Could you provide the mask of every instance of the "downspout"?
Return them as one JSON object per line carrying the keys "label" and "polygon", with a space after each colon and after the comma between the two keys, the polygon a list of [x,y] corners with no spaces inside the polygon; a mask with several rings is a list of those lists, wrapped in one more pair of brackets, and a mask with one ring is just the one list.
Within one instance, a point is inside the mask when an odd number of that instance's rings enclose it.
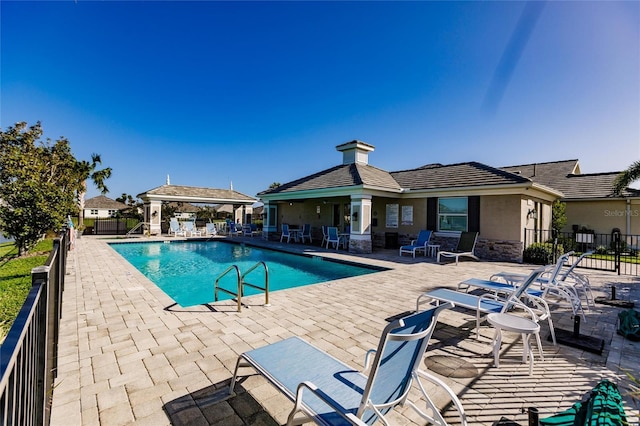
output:
{"label": "downspout", "polygon": [[626,230],[625,234],[630,236],[631,232],[631,200],[627,197],[626,204],[627,202],[626,209]]}

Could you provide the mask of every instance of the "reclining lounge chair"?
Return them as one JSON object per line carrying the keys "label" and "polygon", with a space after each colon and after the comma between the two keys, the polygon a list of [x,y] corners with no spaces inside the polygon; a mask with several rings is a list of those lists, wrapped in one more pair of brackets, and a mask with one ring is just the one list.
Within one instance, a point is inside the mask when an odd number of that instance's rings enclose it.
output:
{"label": "reclining lounge chair", "polygon": [[[243,353],[238,360],[230,387],[230,396],[232,396],[240,367],[252,367],[295,403],[288,417],[287,425],[300,424],[312,421],[322,425],[350,424],[355,425],[372,424],[379,420],[388,425],[385,415],[395,407],[406,403],[431,424],[447,425],[444,418],[424,390],[421,380],[428,380],[446,392],[458,411],[460,424],[467,425],[466,416],[457,395],[441,380],[419,369],[431,335],[436,325],[438,315],[442,309],[450,308],[453,304],[443,304],[394,321],[385,327],[376,350],[371,350],[366,353],[364,370],[368,370],[368,375],[361,373],[298,337],[294,337]],[[428,414],[407,398],[415,380],[425,400]],[[370,369],[368,363],[373,359]]]}
{"label": "reclining lounge chair", "polygon": [[[479,338],[479,334],[481,319],[481,314],[498,313],[504,313],[516,308],[526,311],[531,317],[533,321],[537,323],[540,318],[540,312],[536,313],[522,298],[526,296],[526,292],[530,285],[535,282],[544,271],[544,268],[538,268],[531,273],[524,282],[515,289],[516,290],[505,297],[501,297],[494,294],[489,294],[477,295],[446,288],[439,288],[422,294],[417,301],[417,310],[422,304],[427,303],[438,305],[442,303],[452,303],[457,307],[465,308],[476,311],[476,337]],[[549,326],[555,345],[555,335],[550,315],[546,318],[549,322]]]}

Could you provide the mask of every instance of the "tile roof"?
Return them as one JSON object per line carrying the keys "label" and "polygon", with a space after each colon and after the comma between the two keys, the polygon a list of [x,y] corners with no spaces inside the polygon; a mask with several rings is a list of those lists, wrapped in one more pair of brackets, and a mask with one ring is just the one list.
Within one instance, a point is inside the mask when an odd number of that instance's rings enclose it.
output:
{"label": "tile roof", "polygon": [[259,193],[258,195],[263,195],[311,190],[355,186],[370,186],[400,191],[401,187],[393,178],[390,173],[375,167],[365,164],[353,163],[355,164],[345,164],[333,167],[303,178],[267,190]]}
{"label": "tile roof", "polygon": [[[612,172],[589,174],[580,174],[578,159],[543,163],[536,163],[516,166],[502,167],[502,169],[530,179],[535,182],[561,191],[564,195],[564,199],[607,198],[613,197],[613,182],[620,172]],[[621,194],[625,196],[636,197],[640,195],[640,191],[629,188]]]}
{"label": "tile roof", "polygon": [[175,197],[203,198],[212,199],[217,199],[245,201],[256,201],[254,198],[233,190],[197,187],[177,185],[173,185],[163,185],[150,190],[138,195],[139,198],[142,195],[170,196]]}
{"label": "tile roof", "polygon": [[[574,175],[567,176],[564,180],[559,182],[557,186],[562,188],[561,190],[565,195],[564,199],[572,199],[617,198],[621,197],[613,194],[613,182],[621,172]],[[626,197],[640,197],[640,190],[628,188],[622,192],[621,196]]]}
{"label": "tile roof", "polygon": [[[464,187],[523,184],[531,181],[562,193],[565,199],[600,198],[612,197],[612,183],[619,172],[591,174],[581,174],[578,159],[544,162],[497,168],[476,162],[469,162],[447,165],[437,164],[428,164],[414,169],[391,172],[387,172],[367,164],[345,164],[336,166],[259,193],[258,196],[265,195],[291,193],[302,191],[360,186],[375,187],[397,192],[401,189],[420,190],[450,189]],[[640,190],[628,189],[623,192],[624,196],[640,196]]]}
{"label": "tile roof", "polygon": [[100,209],[119,210],[124,209],[129,207],[126,204],[116,201],[107,197],[102,195],[85,200],[84,209]]}
{"label": "tile roof", "polygon": [[400,185],[404,188],[415,190],[426,189],[442,189],[460,187],[498,185],[525,183],[530,181],[529,179],[506,171],[476,162],[468,162],[443,166],[439,164],[433,164],[424,166],[416,169],[393,172],[390,173]]}

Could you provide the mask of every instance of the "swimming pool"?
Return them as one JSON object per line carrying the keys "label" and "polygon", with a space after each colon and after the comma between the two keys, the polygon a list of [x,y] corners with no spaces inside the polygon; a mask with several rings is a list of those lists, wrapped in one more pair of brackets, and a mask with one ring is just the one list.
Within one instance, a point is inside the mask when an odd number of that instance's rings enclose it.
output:
{"label": "swimming pool", "polygon": [[[292,254],[240,244],[217,241],[170,241],[172,242],[110,243],[111,247],[154,283],[178,304],[185,307],[214,302],[214,283],[217,277],[232,265],[237,265],[241,274],[259,262],[264,261],[269,269],[269,292],[371,273],[384,269],[378,268],[366,267],[326,260],[319,257],[312,257]],[[237,274],[231,273],[220,279],[219,286],[237,292]],[[262,286],[264,282],[264,268],[257,268],[246,277],[248,282]],[[245,295],[257,294],[257,290],[245,287]],[[219,300],[229,299],[233,297],[220,291]]]}

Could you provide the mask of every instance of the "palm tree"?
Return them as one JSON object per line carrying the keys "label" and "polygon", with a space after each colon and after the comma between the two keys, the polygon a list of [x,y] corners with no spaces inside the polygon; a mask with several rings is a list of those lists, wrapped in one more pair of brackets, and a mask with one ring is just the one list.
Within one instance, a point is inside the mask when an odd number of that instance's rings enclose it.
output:
{"label": "palm tree", "polygon": [[614,182],[614,192],[616,195],[620,195],[624,189],[625,189],[633,182],[640,179],[640,161],[636,161],[630,165],[628,169],[620,173]]}
{"label": "palm tree", "polygon": [[80,211],[79,216],[79,225],[83,225],[85,196],[87,187],[86,180],[91,179],[96,187],[98,188],[103,195],[109,192],[105,182],[111,175],[112,169],[108,167],[101,170],[96,170],[97,166],[101,163],[100,155],[95,153],[91,155],[91,162],[85,161],[79,162],[78,167],[79,167],[78,172],[81,178],[83,190],[78,195],[78,202]]}

